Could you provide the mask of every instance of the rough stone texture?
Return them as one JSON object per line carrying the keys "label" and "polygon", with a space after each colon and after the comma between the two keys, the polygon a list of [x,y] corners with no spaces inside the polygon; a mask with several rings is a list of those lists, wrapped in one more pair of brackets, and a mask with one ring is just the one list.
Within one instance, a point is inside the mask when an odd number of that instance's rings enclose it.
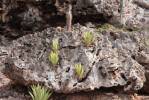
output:
{"label": "rough stone texture", "polygon": [[[148,12],[148,9],[142,6],[140,6],[140,4],[134,2],[134,0],[128,0],[124,0],[123,10],[121,13],[120,8],[121,10],[120,5],[121,0],[72,0],[73,2],[73,15],[77,17],[80,16],[90,16],[100,15],[96,17],[98,17],[102,15],[108,19],[106,20],[116,24],[120,23],[125,25],[129,28],[133,29],[134,28],[143,28],[145,24],[145,26],[149,26],[148,16],[146,16],[146,12]],[[43,23],[47,23],[49,19],[50,21],[51,16],[56,15],[61,15],[59,10],[58,12],[57,10],[59,9],[56,9],[54,0],[32,0],[28,1],[20,0],[7,0],[5,1],[8,6],[6,10],[9,10],[6,12],[8,12],[7,16],[11,16],[11,17],[8,22],[12,22],[16,24],[15,25],[17,24],[17,26],[21,26],[26,29],[31,28],[33,28],[33,30],[37,30],[37,28],[39,29],[42,24]],[[65,1],[59,0],[61,2],[59,6],[62,9],[64,9],[65,5]],[[147,3],[148,5],[149,1],[143,0],[140,2],[145,2],[146,5]],[[15,20],[16,18],[17,20],[17,21]],[[25,3],[20,3],[23,2]]]}
{"label": "rough stone texture", "polygon": [[[41,83],[54,90],[55,92],[66,93],[82,91],[90,91],[96,89],[111,88],[111,86],[113,91],[119,87],[119,92],[139,90],[143,86],[140,93],[149,93],[149,70],[148,66],[149,58],[148,59],[149,36],[148,32],[137,32],[133,33],[125,32],[119,32],[107,31],[100,34],[96,29],[79,26],[74,26],[74,33],[56,32],[54,28],[50,28],[41,32],[30,35],[24,36],[24,29],[28,35],[29,31],[36,31],[44,28],[50,25],[57,26],[65,23],[64,14],[57,10],[54,4],[54,0],[3,0],[0,3],[0,18],[3,13],[1,9],[2,3],[6,4],[6,23],[0,23],[0,72],[5,66],[5,73],[16,83],[20,83],[27,86],[31,84],[37,83]],[[142,28],[149,30],[149,12],[148,8],[149,0],[124,0],[124,6],[122,14],[122,18],[120,22],[120,0],[73,0],[73,13],[74,19],[77,18],[81,20],[85,24],[85,19],[87,19],[87,22],[92,21],[88,19],[96,18],[96,23],[99,17],[103,18],[112,23],[117,25],[120,23],[126,25],[129,29]],[[93,93],[89,94],[84,94],[83,96],[79,94],[73,94],[67,95],[57,97],[56,100],[61,100],[61,98],[65,98],[67,100],[88,100],[93,98],[96,100],[104,99],[108,100],[115,99],[122,99],[144,100],[148,100],[148,97],[135,98],[128,95],[99,94],[95,95]],[[4,74],[0,73],[0,100],[26,100],[23,94],[18,93],[13,90],[8,90],[6,87],[10,85],[10,81]],[[48,55],[51,50],[50,48],[50,44],[53,37],[59,37],[61,46],[59,57],[60,55],[60,62],[58,66],[52,66],[48,60]],[[97,40],[94,45],[88,48],[84,47],[81,41],[81,34],[86,31],[93,31],[96,36]],[[81,62],[85,68],[85,74],[82,80],[78,80],[74,71],[74,64]],[[62,4],[58,6],[63,8],[65,0],[61,0]],[[138,3],[140,2],[144,2],[146,6]],[[80,19],[80,16],[83,17],[83,20]],[[61,18],[62,15],[62,23],[60,22]],[[21,38],[14,40],[20,36]],[[103,19],[99,20],[103,22]],[[13,31],[17,29],[17,32]],[[145,82],[144,87],[143,85],[144,81]],[[8,39],[9,36],[11,40]],[[13,39],[13,43],[11,43]],[[146,83],[145,81],[146,76]]]}
{"label": "rough stone texture", "polygon": [[29,95],[25,94],[28,92],[23,90],[25,90],[25,89],[19,86],[17,86],[17,87],[12,85],[8,85],[8,86],[2,89],[0,89],[0,100],[31,100]]}
{"label": "rough stone texture", "polygon": [[[106,88],[111,87],[117,87],[121,86],[122,91],[133,91],[138,90],[142,88],[145,81],[144,71],[144,67],[135,60],[133,56],[139,53],[141,40],[145,33],[139,33],[119,32],[117,33],[109,31],[101,33],[97,30],[93,28],[85,27],[77,25],[74,28],[74,32],[70,33],[62,32],[56,32],[54,28],[49,28],[43,31],[44,32],[40,32],[33,34],[24,36],[16,40],[7,48],[8,54],[5,64],[5,73],[13,80],[18,83],[22,84],[27,85],[35,83],[42,83],[56,92],[62,93],[66,93],[82,91],[88,91],[96,89],[100,89],[101,86]],[[53,38],[59,38],[60,46],[60,50],[59,54],[60,60],[59,64],[56,66],[52,66],[49,61],[48,56],[51,50],[50,45]],[[90,31],[94,33],[96,40],[94,44],[90,47],[85,47],[81,40],[81,34]],[[83,78],[81,81],[77,79],[74,69],[74,65],[81,62],[85,69],[85,73]],[[80,27],[80,31],[78,30]]]}
{"label": "rough stone texture", "polygon": [[[143,92],[148,93],[149,93],[148,88],[149,90],[148,84],[149,86],[149,80],[148,82],[149,78],[149,39],[148,32],[146,32],[145,38],[143,35],[142,40],[141,49],[140,47],[141,51],[135,56],[135,58],[137,61],[138,62],[145,67],[146,71],[145,75],[147,80],[144,85]],[[146,45],[143,45],[144,44]]]}
{"label": "rough stone texture", "polygon": [[0,72],[0,89],[1,91],[11,84],[11,80],[4,75]]}
{"label": "rough stone texture", "polygon": [[58,96],[53,99],[56,100],[62,100],[60,99],[67,100],[148,100],[148,96],[137,96],[136,94],[134,95],[123,94],[119,94],[115,93],[116,94],[110,93],[103,93],[95,92],[93,93],[87,93],[81,94],[83,93],[74,94],[62,96]]}
{"label": "rough stone texture", "polygon": [[[146,17],[146,12],[148,12],[148,8],[144,7],[145,6],[140,6],[140,3],[135,3],[135,1],[139,1],[145,3],[146,5],[149,4],[149,1],[145,0],[140,1],[140,0],[107,0],[71,0],[75,2],[75,4],[73,6],[73,15],[77,16],[80,15],[87,15],[85,16],[92,15],[96,15],[101,14],[105,17],[107,17],[107,20],[113,23],[118,24],[122,24],[128,27],[129,28],[133,29],[134,28],[143,28],[144,25],[149,26],[149,20],[148,22],[149,17]],[[123,6],[122,4],[121,6],[121,2],[123,2]],[[122,11],[120,10],[121,8],[122,10]],[[62,6],[61,4],[60,6]],[[120,7],[122,6],[122,8]]]}

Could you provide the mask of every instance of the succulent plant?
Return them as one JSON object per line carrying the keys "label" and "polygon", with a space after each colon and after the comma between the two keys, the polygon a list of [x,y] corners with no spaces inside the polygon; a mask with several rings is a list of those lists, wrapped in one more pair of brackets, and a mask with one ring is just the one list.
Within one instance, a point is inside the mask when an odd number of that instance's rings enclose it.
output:
{"label": "succulent plant", "polygon": [[32,100],[48,100],[51,95],[52,95],[52,91],[48,90],[47,88],[43,87],[38,84],[39,85],[32,85],[31,88],[32,91],[29,91],[30,97],[31,95]]}
{"label": "succulent plant", "polygon": [[54,52],[57,52],[58,51],[60,47],[59,44],[59,40],[57,39],[53,39],[52,42],[52,47],[51,47]]}
{"label": "succulent plant", "polygon": [[75,64],[75,71],[77,76],[81,79],[83,77],[84,73],[84,66],[83,68],[82,64],[78,63],[80,64]]}
{"label": "succulent plant", "polygon": [[94,40],[94,36],[92,32],[85,32],[83,35],[83,42],[86,46],[90,46],[93,42]]}
{"label": "succulent plant", "polygon": [[57,52],[52,52],[54,51],[50,52],[49,56],[49,60],[53,65],[57,65],[59,60],[59,56]]}

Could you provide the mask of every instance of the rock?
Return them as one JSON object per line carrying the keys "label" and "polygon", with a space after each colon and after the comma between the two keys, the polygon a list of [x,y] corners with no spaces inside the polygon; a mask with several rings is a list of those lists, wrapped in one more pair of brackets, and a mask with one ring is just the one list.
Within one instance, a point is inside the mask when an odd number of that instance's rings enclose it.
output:
{"label": "rock", "polygon": [[[147,96],[140,95],[134,94],[126,94],[112,93],[108,92],[110,93],[101,93],[98,91],[94,91],[96,92],[79,93],[71,94],[53,94],[53,96],[49,99],[56,100],[93,100],[91,99],[96,100],[112,100],[110,99],[115,100],[148,100],[149,97]],[[11,92],[9,94],[3,97],[0,97],[1,100],[30,100],[31,98],[27,95],[22,95],[19,93],[15,91],[10,90],[8,91],[7,89],[7,92]]]}
{"label": "rock", "polygon": [[141,47],[139,53],[138,52],[135,56],[136,61],[145,67],[145,71],[146,81],[142,90],[140,91],[144,93],[149,93],[148,91],[149,87],[148,88],[149,84],[149,40],[148,42],[149,36],[147,31],[145,35],[145,36],[142,37],[141,43]]}
{"label": "rock", "polygon": [[[148,1],[143,0],[138,2],[138,0],[115,0],[72,0],[73,2],[73,10],[72,12],[74,17],[85,16],[95,16],[96,18],[97,19],[102,17],[103,18],[112,23],[117,25],[119,24],[121,25],[122,24],[131,29],[138,29],[149,26],[149,21],[148,23],[149,17],[146,17],[146,11],[148,11],[148,9],[141,5],[140,7],[140,2],[143,2],[143,4],[148,5]],[[14,25],[11,26],[20,27],[20,29],[31,30],[36,30],[44,26],[42,25],[46,25],[45,26],[50,23],[51,24],[55,24],[50,22],[54,20],[49,18],[53,16],[58,15],[62,15],[61,12],[61,10],[65,8],[66,4],[66,2],[64,1],[59,1],[61,2],[56,9],[55,2],[52,0],[47,1],[45,0],[32,0],[28,1],[24,0],[14,0],[14,2],[10,4],[9,5],[10,0],[7,0],[8,7],[7,10],[8,15],[7,17],[11,16],[8,22],[10,22]],[[67,12],[63,11],[63,15]],[[104,19],[101,19],[101,23],[102,21]],[[123,6],[122,4],[121,6],[122,2],[123,1]],[[56,18],[58,19],[54,19],[57,20],[60,18]],[[57,8],[62,8],[60,9]],[[13,12],[16,11],[15,13]]]}
{"label": "rock", "polygon": [[[18,18],[23,19],[20,24],[23,28],[24,30],[34,30],[34,31],[39,29],[40,27],[38,26],[42,25],[42,18],[40,17],[40,13],[42,13],[38,10],[40,9],[37,9],[37,7],[30,5],[29,4],[26,8],[27,10],[26,11],[21,13],[22,14],[19,14]],[[33,26],[33,29],[32,28]]]}
{"label": "rock", "polygon": [[143,8],[149,9],[149,2],[146,0],[134,0],[134,4],[135,3],[142,7]]}
{"label": "rock", "polygon": [[148,100],[149,97],[147,96],[135,95],[137,94],[132,95],[124,94],[110,93],[104,93],[94,92],[90,92],[88,93],[79,93],[67,95],[61,95],[55,96],[54,100],[62,100],[60,99],[67,100]]}
{"label": "rock", "polygon": [[[18,39],[13,41],[12,45],[10,45],[7,49],[9,53],[5,62],[5,72],[14,82],[22,84],[27,86],[33,84],[41,83],[56,92],[61,93],[69,93],[83,91],[90,91],[96,89],[100,89],[101,87],[108,88],[113,87],[117,87],[121,86],[122,91],[136,91],[142,88],[145,81],[145,72],[144,67],[137,62],[133,57],[133,55],[138,53],[140,46],[139,42],[142,37],[141,33],[133,33],[119,32],[117,36],[112,34],[116,34],[108,31],[101,33],[96,29],[82,26],[75,24],[73,33],[61,32],[56,32],[54,28],[49,28],[43,31],[28,35],[22,37]],[[59,56],[60,60],[58,66],[53,66],[50,62],[48,58],[49,54],[51,51],[51,40],[58,37],[60,45]],[[85,32],[90,32],[94,32],[95,40],[94,44],[89,47],[84,46],[81,35]],[[74,65],[80,63],[84,66],[84,70],[85,70],[83,79],[81,81],[77,79],[77,75],[75,74]]]}
{"label": "rock", "polygon": [[23,88],[18,85],[17,86],[17,87],[11,84],[11,86],[10,84],[8,88],[8,86],[2,89],[0,89],[0,100],[30,100],[30,99],[29,95],[25,94],[29,91],[24,91],[24,88]]}
{"label": "rock", "polygon": [[11,80],[4,75],[0,72],[0,89],[1,91],[9,87],[10,85],[11,84],[12,84]]}

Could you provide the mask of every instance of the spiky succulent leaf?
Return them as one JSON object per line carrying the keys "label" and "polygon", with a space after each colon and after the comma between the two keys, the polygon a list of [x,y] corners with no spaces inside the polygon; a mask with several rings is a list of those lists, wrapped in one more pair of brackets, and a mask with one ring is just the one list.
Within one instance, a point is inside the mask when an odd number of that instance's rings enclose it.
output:
{"label": "spiky succulent leaf", "polygon": [[49,60],[53,65],[57,65],[59,60],[59,56],[57,52],[52,52],[54,51],[50,52],[49,59]]}
{"label": "spiky succulent leaf", "polygon": [[88,46],[92,44],[93,42],[94,36],[92,32],[85,32],[83,35],[83,41],[86,46]]}
{"label": "spiky succulent leaf", "polygon": [[38,84],[39,85],[32,85],[31,87],[32,91],[30,92],[29,93],[32,98],[32,100],[48,100],[51,95],[52,95],[52,91],[50,91],[44,87],[43,87]]}
{"label": "spiky succulent leaf", "polygon": [[82,65],[80,64],[75,64],[75,71],[78,77],[81,78],[83,77],[84,73],[84,69]]}
{"label": "spiky succulent leaf", "polygon": [[59,50],[59,40],[57,39],[53,39],[52,42],[52,49],[55,53],[56,52]]}

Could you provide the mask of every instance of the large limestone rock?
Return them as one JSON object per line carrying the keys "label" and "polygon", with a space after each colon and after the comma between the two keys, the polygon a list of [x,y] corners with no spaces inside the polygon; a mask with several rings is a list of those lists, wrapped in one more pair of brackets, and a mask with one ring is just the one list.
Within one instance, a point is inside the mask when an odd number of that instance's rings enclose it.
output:
{"label": "large limestone rock", "polygon": [[[137,62],[134,58],[134,55],[139,54],[141,39],[143,35],[137,32],[136,33],[122,32],[124,31],[117,32],[113,32],[109,31],[100,33],[97,29],[93,28],[85,27],[79,25],[75,25],[73,33],[61,32],[56,31],[54,28],[49,28],[41,32],[24,36],[18,39],[13,41],[12,45],[10,45],[7,49],[8,54],[5,60],[5,74],[11,79],[15,82],[25,85],[29,85],[39,83],[41,83],[45,85],[56,92],[61,93],[68,93],[82,91],[90,91],[95,89],[99,89],[102,87],[106,88],[113,87],[120,87],[122,91],[134,91],[138,90],[142,88],[145,81],[145,75],[144,67]],[[51,43],[53,38],[59,38],[60,48],[59,52],[59,56],[60,60],[58,65],[54,66],[49,62],[48,57],[51,50]],[[85,47],[81,39],[82,33],[92,31],[95,37],[95,41],[93,45],[89,47]],[[78,79],[74,69],[74,64],[81,63],[84,67],[85,71],[82,81]]]}

